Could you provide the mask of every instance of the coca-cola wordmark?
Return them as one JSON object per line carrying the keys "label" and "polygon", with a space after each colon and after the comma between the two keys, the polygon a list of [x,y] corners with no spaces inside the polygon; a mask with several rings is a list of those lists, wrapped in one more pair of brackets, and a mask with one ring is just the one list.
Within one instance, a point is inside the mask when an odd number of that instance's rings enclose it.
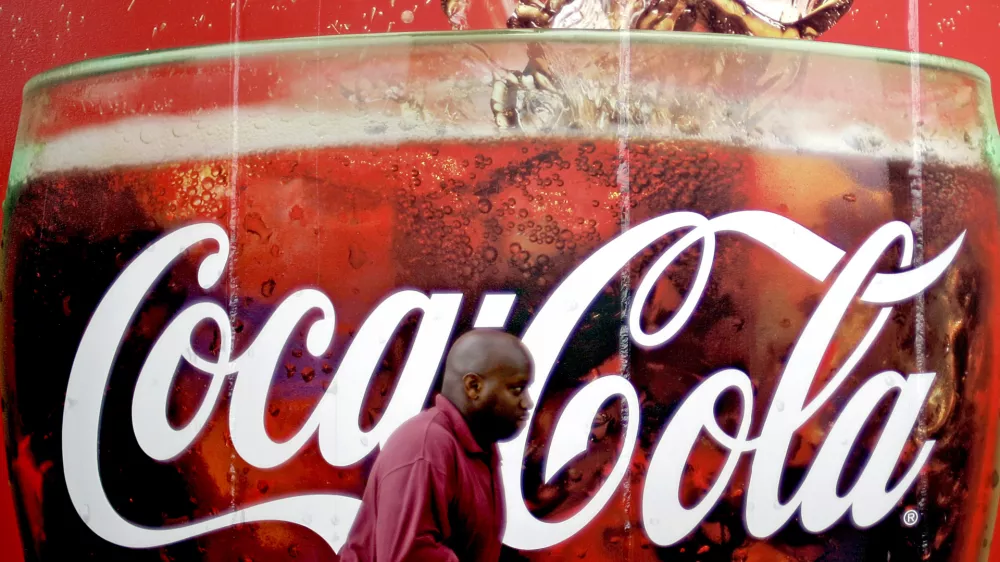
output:
{"label": "coca-cola wordmark", "polygon": [[[555,288],[522,335],[536,363],[536,379],[528,391],[536,403],[571,334],[599,292],[632,258],[669,233],[687,232],[657,258],[642,277],[628,312],[629,333],[634,344],[647,348],[666,345],[684,328],[697,307],[712,271],[717,234],[742,235],[766,246],[810,278],[823,282],[840,268],[793,347],[757,437],[749,437],[754,393],[748,373],[727,367],[710,374],[690,392],[671,417],[652,456],[642,498],[642,520],[649,538],[658,545],[674,545],[695,529],[718,502],[744,453],[753,453],[744,505],[744,518],[749,534],[763,539],[781,529],[798,511],[802,527],[815,534],[827,530],[849,512],[855,526],[870,527],[890,513],[914,482],[933,450],[934,441],[923,442],[916,459],[891,489],[886,488],[932,387],[935,373],[873,373],[843,407],[794,496],[782,503],[779,492],[782,470],[793,436],[833,395],[877,339],[895,305],[920,295],[950,267],[962,245],[964,233],[935,258],[913,267],[914,232],[899,220],[879,227],[852,256],[792,220],[766,211],[739,211],[709,219],[694,212],[672,212],[633,226],[586,258]],[[388,296],[370,313],[341,359],[335,379],[295,437],[278,443],[265,430],[266,401],[275,369],[292,332],[308,313],[321,315],[307,328],[307,352],[319,358],[331,345],[337,321],[334,304],[320,291],[305,287],[284,298],[241,357],[232,357],[233,319],[224,306],[204,299],[189,305],[172,319],[151,349],[139,375],[132,403],[132,426],[139,445],[150,458],[166,462],[188,449],[198,438],[219,402],[225,380],[233,376],[228,423],[235,452],[255,468],[271,468],[290,460],[315,435],[323,458],[334,466],[347,466],[367,457],[398,425],[421,410],[453,334],[463,297],[462,293],[401,290]],[[213,240],[218,248],[201,262],[197,281],[207,291],[222,279],[231,250],[226,230],[213,223],[196,223],[164,235],[136,257],[108,289],[89,322],[74,360],[65,399],[62,442],[64,474],[71,501],[88,528],[106,540],[129,549],[159,547],[245,522],[278,521],[299,524],[320,535],[335,552],[344,544],[360,503],[358,498],[337,494],[307,494],[276,499],[187,524],[154,528],[139,526],[120,516],[106,495],[100,478],[98,439],[105,392],[123,338],[146,296],[176,260],[193,247]],[[605,482],[585,506],[568,519],[554,523],[537,519],[526,507],[521,475],[527,431],[500,445],[508,513],[504,543],[522,550],[542,549],[568,539],[587,525],[607,503],[625,475],[636,444],[640,415],[631,415],[626,426],[624,446]],[[609,373],[582,387],[560,414],[551,437],[543,478],[550,480],[586,447],[593,417],[608,398],[621,397],[630,412],[640,412],[636,390],[625,377]],[[361,405],[378,363],[400,322],[416,310],[422,314],[413,345],[382,419],[366,433],[358,425]],[[700,244],[700,260],[685,299],[663,326],[649,333],[640,323],[640,313],[656,281],[684,251]],[[811,399],[807,399],[822,358],[852,301],[881,307],[864,337],[829,381]],[[684,507],[678,493],[687,458],[703,430],[729,454],[712,487],[695,506]],[[172,427],[165,414],[173,379],[182,360],[211,378],[209,389],[192,420],[182,428]],[[875,448],[847,494],[839,495],[836,487],[851,449],[875,408],[891,393],[897,393]],[[487,293],[473,323],[477,327],[504,327],[516,298],[513,293]],[[733,392],[741,396],[742,417],[735,435],[722,430],[713,407],[724,394]],[[218,358],[204,357],[192,349],[191,334],[200,323],[212,322],[222,335]],[[889,248],[902,242],[900,273],[871,273]]]}

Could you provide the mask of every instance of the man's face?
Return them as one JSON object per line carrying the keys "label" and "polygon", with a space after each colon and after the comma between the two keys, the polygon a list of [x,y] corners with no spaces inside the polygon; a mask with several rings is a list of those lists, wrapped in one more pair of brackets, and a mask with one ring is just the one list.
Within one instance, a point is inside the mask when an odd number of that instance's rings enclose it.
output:
{"label": "man's face", "polygon": [[483,374],[484,383],[480,401],[479,416],[484,426],[489,428],[497,441],[509,439],[526,425],[528,413],[534,404],[528,396],[527,389],[532,379],[531,367],[502,366]]}

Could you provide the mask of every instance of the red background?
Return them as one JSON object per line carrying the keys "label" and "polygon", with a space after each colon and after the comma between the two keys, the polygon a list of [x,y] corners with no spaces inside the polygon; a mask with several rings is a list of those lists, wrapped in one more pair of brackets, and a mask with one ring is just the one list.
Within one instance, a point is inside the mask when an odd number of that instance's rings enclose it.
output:
{"label": "red background", "polygon": [[[423,31],[449,28],[440,8],[440,0],[364,0],[352,1],[292,0],[21,0],[7,0],[0,4],[0,175],[6,179],[17,127],[22,87],[30,77],[55,66],[85,59],[127,52],[234,41],[244,41],[286,37],[398,31]],[[917,45],[920,51],[966,60],[983,68],[998,81],[993,88],[995,106],[1000,99],[1000,56],[995,51],[1000,42],[1000,3],[995,0],[919,0],[917,33],[911,38],[909,23],[911,19],[907,0],[856,0],[851,12],[821,40],[906,50]],[[0,560],[22,562],[4,451],[0,448]],[[483,0],[471,0],[470,22],[474,28],[491,26]],[[994,540],[991,558],[1000,560],[1000,541]]]}

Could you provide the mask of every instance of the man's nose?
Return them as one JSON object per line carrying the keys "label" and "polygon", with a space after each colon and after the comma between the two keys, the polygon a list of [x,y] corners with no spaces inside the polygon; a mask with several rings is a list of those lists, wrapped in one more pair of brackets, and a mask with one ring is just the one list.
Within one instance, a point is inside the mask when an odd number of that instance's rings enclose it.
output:
{"label": "man's nose", "polygon": [[521,398],[521,407],[525,410],[529,410],[534,407],[534,402],[527,393],[524,393]]}

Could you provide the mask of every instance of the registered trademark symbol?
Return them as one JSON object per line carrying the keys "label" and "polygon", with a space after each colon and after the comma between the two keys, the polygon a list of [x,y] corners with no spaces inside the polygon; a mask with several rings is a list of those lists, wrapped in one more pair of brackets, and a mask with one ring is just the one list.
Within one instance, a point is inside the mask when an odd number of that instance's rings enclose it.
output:
{"label": "registered trademark symbol", "polygon": [[902,515],[901,519],[904,526],[909,527],[914,527],[918,523],[919,519],[919,513],[914,509],[907,509]]}

